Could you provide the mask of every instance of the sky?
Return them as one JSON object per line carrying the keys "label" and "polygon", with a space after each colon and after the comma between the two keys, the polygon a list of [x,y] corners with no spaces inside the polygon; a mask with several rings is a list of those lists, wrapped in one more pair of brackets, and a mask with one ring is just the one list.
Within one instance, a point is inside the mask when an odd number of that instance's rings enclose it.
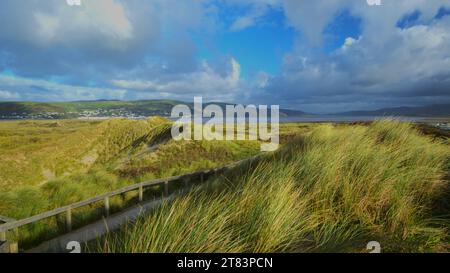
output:
{"label": "sky", "polygon": [[313,113],[325,113],[363,109],[370,110],[387,107],[410,106],[450,103],[450,0],[381,0],[381,5],[369,5],[367,0],[92,0],[81,0],[81,6],[69,6],[66,0],[1,0],[0,5],[0,101],[69,101],[106,99],[125,100],[170,99],[192,102],[194,96],[203,96],[204,100],[248,104],[276,104],[283,108],[297,109]]}

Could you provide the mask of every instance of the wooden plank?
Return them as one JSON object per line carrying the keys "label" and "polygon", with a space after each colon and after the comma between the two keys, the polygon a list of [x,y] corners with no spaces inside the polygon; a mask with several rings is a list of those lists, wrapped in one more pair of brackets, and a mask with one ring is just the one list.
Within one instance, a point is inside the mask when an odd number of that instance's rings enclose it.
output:
{"label": "wooden plank", "polygon": [[68,232],[69,230],[69,233],[72,229],[72,209],[69,208],[66,212],[66,226]]}
{"label": "wooden plank", "polygon": [[9,243],[7,242],[0,242],[0,255],[3,254],[9,253],[10,251]]}
{"label": "wooden plank", "polygon": [[110,213],[110,206],[109,197],[105,197],[104,201],[105,211],[105,216],[108,217],[109,217]]}
{"label": "wooden plank", "polygon": [[16,219],[11,218],[4,216],[0,215],[0,222],[6,223],[16,221]]}
{"label": "wooden plank", "polygon": [[19,253],[19,249],[18,244],[17,242],[11,242],[9,246],[10,250],[9,254],[10,253]]}
{"label": "wooden plank", "polygon": [[164,186],[164,196],[167,197],[169,196],[169,181],[165,181]]}
{"label": "wooden plank", "polygon": [[62,207],[54,210],[42,213],[31,217],[16,221],[7,223],[0,225],[0,232],[5,231],[6,231],[26,225],[44,219],[57,215],[66,211],[68,207]]}
{"label": "wooden plank", "polygon": [[[83,245],[83,243],[93,240],[107,233],[119,229],[124,224],[135,219],[144,213],[153,209],[163,202],[164,199],[162,199],[144,201],[143,203],[124,209],[117,213],[111,214],[109,218],[101,219],[92,222],[78,229],[74,229],[72,232],[60,235],[55,238],[45,242],[34,248],[25,250],[25,253],[43,253],[48,252],[53,253],[61,251],[61,252],[66,253],[67,242],[76,241]],[[172,198],[176,198],[173,195]]]}
{"label": "wooden plank", "polygon": [[139,202],[142,202],[143,200],[143,188],[142,184],[139,188]]}
{"label": "wooden plank", "polygon": [[[149,181],[141,183],[140,185],[144,187],[155,186],[165,183],[165,180],[161,179],[159,179],[157,180]],[[171,178],[167,179],[167,180],[171,180],[169,179]]]}

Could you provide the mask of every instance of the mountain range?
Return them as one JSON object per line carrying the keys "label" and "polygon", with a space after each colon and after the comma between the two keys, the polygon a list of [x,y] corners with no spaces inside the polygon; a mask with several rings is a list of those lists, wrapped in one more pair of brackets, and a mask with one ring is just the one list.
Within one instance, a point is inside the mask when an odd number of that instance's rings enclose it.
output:
{"label": "mountain range", "polygon": [[[186,104],[192,109],[194,104],[173,100],[146,100],[130,101],[108,100],[97,100],[94,101],[54,102],[0,102],[0,119],[8,119],[43,118],[47,119],[58,118],[100,117],[129,117],[160,116],[166,117],[170,116],[171,111],[174,106],[180,104]],[[329,115],[334,116],[395,116],[418,117],[450,117],[450,104],[442,104],[417,107],[406,107],[386,108],[375,110],[365,110],[334,113]],[[296,117],[315,116],[315,114],[308,113],[298,110],[280,109],[280,117]],[[226,103],[213,103],[221,106],[224,110]],[[204,104],[212,104],[213,102]]]}
{"label": "mountain range", "polygon": [[354,111],[335,113],[331,115],[344,116],[394,116],[417,117],[450,117],[450,104],[439,104],[437,105],[431,105],[416,107],[406,107],[384,108],[380,109],[371,111]]}

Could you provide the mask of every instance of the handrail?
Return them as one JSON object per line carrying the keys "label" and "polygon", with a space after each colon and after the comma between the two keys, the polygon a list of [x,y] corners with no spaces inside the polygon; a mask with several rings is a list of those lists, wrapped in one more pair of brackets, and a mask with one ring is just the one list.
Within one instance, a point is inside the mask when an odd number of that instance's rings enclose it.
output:
{"label": "handrail", "polygon": [[0,222],[6,223],[16,221],[16,219],[11,218],[4,216],[0,215]]}
{"label": "handrail", "polygon": [[[145,187],[154,186],[177,180],[186,175],[182,176],[177,176],[171,177],[164,179],[158,179],[127,186],[123,188],[102,194],[85,200],[61,207],[39,214],[26,218],[19,220],[17,220],[0,225],[0,232],[5,232],[12,229],[18,228],[25,225],[48,218],[58,215],[62,213],[98,202],[108,198],[128,192],[132,191],[137,190],[141,187]],[[188,174],[188,175],[193,175],[197,173]]]}
{"label": "handrail", "polygon": [[[142,201],[142,196],[143,188],[153,186],[164,184],[167,186],[169,182],[177,181],[199,175],[201,179],[203,183],[203,176],[206,174],[222,172],[235,166],[243,162],[254,159],[260,156],[261,154],[249,158],[235,162],[223,167],[213,169],[204,171],[199,171],[187,174],[165,178],[161,178],[153,180],[147,181],[132,185],[96,196],[85,200],[61,207],[23,219],[16,220],[5,217],[4,219],[8,219],[13,221],[2,221],[6,223],[0,225],[0,233],[2,233],[42,220],[67,212],[66,219],[69,231],[71,228],[71,210],[75,209],[95,203],[104,200],[105,204],[106,214],[109,215],[109,198],[115,196],[139,189],[139,201]],[[168,191],[166,186],[165,191],[166,196]]]}

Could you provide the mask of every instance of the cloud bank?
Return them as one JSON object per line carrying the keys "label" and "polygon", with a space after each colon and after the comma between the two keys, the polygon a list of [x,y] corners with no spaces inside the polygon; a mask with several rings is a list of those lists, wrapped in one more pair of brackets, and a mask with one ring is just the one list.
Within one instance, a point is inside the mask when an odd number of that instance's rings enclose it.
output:
{"label": "cloud bank", "polygon": [[[161,0],[146,1],[134,0],[82,0],[82,7],[73,7],[60,0],[37,1],[4,0],[0,2],[0,100],[49,100],[54,101],[88,99],[144,99],[167,98],[189,100],[195,95],[203,95],[206,99],[248,103],[275,103],[285,107],[315,112],[322,112],[407,105],[420,105],[450,102],[450,5],[445,0],[382,0],[382,6],[369,6],[365,0],[332,0],[316,1],[284,0],[244,0],[191,1]],[[280,28],[295,29],[292,49],[283,56],[279,73],[269,74],[263,68],[243,76],[241,70],[246,64],[226,52],[219,53],[220,59],[202,55],[203,39],[212,39],[223,34],[251,33],[252,29],[263,28],[274,20],[271,16],[274,11],[281,11],[284,17],[277,22]],[[345,17],[356,18],[357,26],[347,26],[343,29],[333,27]],[[337,36],[338,44],[330,48],[330,36]],[[254,43],[255,51],[261,45]]]}

